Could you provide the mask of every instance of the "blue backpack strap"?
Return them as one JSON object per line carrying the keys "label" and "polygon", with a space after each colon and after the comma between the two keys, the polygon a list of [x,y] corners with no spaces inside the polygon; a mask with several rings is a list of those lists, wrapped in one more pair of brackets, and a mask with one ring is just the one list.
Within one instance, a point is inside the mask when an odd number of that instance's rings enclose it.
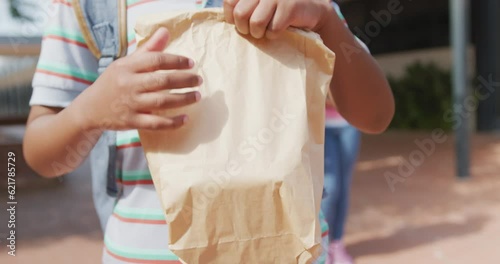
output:
{"label": "blue backpack strap", "polygon": [[[79,25],[89,49],[98,60],[98,73],[102,74],[107,67],[115,60],[120,57],[125,56],[127,49],[127,27],[126,0],[73,0],[73,6]],[[93,200],[103,231],[110,216],[111,216],[118,192],[115,173],[116,163],[116,131],[105,131],[94,147],[90,154],[90,159],[92,179]]]}
{"label": "blue backpack strap", "polygon": [[206,0],[205,8],[216,7],[223,7],[223,0]]}
{"label": "blue backpack strap", "polygon": [[126,0],[74,0],[73,4],[76,16],[86,42],[90,50],[99,61],[99,73],[103,72],[107,66],[117,58],[125,56],[127,51],[127,17]]}

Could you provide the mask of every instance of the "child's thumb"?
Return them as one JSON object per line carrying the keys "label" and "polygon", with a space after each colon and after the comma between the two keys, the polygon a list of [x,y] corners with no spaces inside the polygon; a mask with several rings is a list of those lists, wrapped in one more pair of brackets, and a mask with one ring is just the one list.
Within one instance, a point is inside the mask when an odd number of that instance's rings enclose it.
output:
{"label": "child's thumb", "polygon": [[147,52],[156,51],[163,51],[165,48],[169,40],[169,33],[167,29],[162,27],[157,30],[143,46],[139,48],[139,51]]}

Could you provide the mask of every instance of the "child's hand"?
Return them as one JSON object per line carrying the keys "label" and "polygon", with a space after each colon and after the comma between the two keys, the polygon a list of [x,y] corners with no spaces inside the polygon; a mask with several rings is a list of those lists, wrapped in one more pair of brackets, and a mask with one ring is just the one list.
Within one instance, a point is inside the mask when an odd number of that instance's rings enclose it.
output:
{"label": "child's hand", "polygon": [[269,38],[274,38],[289,27],[294,27],[316,31],[322,28],[326,21],[328,16],[335,15],[328,0],[224,0],[224,12],[226,21],[230,23],[234,23],[238,31],[243,34],[250,34],[256,38],[261,38],[265,36]]}
{"label": "child's hand", "polygon": [[158,129],[177,128],[183,125],[188,118],[184,115],[175,116],[167,118],[151,114],[152,110],[164,109],[184,106],[194,103],[200,99],[200,92],[191,92],[179,94],[170,94],[165,90],[180,88],[192,87],[200,85],[202,81],[201,77],[196,74],[180,71],[165,73],[157,70],[177,70],[193,68],[193,61],[185,57],[162,53],[168,41],[168,31],[161,27],[150,39],[133,54],[113,62],[91,87],[80,105],[84,107],[85,123],[91,128],[98,128],[115,130],[138,129]]}

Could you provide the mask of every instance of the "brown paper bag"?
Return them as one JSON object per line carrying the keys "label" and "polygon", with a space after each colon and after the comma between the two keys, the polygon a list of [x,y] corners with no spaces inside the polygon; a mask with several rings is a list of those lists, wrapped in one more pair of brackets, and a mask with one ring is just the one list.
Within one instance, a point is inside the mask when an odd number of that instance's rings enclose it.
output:
{"label": "brown paper bag", "polygon": [[177,130],[139,132],[153,179],[164,209],[170,232],[170,249],[186,263],[310,263],[319,252],[321,239],[318,217],[323,181],[323,151],[325,98],[333,70],[334,54],[326,48],[316,34],[293,30],[287,32],[278,40],[255,40],[238,34],[233,25],[223,22],[222,10],[205,10],[193,12],[143,17],[135,26],[140,45],[160,27],[168,28],[172,38],[165,52],[187,56],[196,61],[195,71],[203,77],[205,83],[199,88],[203,99],[197,104],[179,109],[161,111],[161,115],[171,116],[186,112],[190,118],[187,125]]}

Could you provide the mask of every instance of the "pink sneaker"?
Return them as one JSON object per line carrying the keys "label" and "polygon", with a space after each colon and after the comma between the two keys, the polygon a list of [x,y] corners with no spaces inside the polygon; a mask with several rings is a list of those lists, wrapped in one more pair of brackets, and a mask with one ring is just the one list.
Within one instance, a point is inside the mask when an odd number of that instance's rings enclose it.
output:
{"label": "pink sneaker", "polygon": [[353,258],[348,254],[342,241],[335,241],[331,243],[330,244],[328,250],[328,258],[326,264],[354,264]]}

